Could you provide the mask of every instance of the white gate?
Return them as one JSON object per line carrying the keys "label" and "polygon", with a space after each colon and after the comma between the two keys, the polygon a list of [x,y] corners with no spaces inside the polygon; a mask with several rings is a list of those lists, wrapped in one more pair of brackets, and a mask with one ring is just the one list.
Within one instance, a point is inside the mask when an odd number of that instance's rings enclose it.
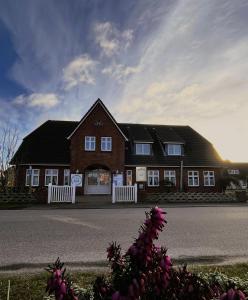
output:
{"label": "white gate", "polygon": [[58,186],[50,184],[49,183],[48,190],[48,204],[53,203],[71,203],[75,204],[75,194],[76,188],[73,184],[73,186]]}
{"label": "white gate", "polygon": [[133,202],[137,203],[137,184],[136,184],[133,186],[117,186],[113,184],[112,197],[112,202],[113,204],[117,202]]}

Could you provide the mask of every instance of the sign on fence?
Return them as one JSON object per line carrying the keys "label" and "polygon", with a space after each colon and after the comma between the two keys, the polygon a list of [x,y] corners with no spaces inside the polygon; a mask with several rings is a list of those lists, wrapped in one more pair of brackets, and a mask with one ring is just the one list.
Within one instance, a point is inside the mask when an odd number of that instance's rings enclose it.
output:
{"label": "sign on fence", "polygon": [[83,178],[82,174],[71,174],[71,185],[73,185],[77,187],[82,187]]}

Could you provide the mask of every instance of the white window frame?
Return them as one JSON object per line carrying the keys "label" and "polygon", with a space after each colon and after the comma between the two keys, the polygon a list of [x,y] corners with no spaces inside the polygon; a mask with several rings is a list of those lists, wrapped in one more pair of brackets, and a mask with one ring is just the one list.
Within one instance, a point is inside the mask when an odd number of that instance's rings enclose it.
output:
{"label": "white window frame", "polygon": [[[69,186],[70,186],[70,169],[64,169],[64,176],[63,181],[64,179],[63,184]],[[66,178],[68,178],[68,184],[66,184]]]}
{"label": "white window frame", "polygon": [[[26,169],[26,180],[25,184],[26,186],[30,186],[30,175],[31,177],[31,186],[35,186],[33,187],[39,186],[39,185],[40,169]],[[37,177],[38,179],[38,183],[36,184],[34,184],[34,178]],[[28,173],[32,172],[31,173],[31,174]],[[34,173],[37,172],[37,174]]]}
{"label": "white window frame", "polygon": [[174,170],[164,170],[164,180],[167,180],[171,182],[176,186],[176,171]]}
{"label": "white window frame", "polygon": [[[132,170],[126,170],[126,185],[130,185],[128,186],[132,185]],[[131,179],[131,184],[128,184],[128,183]],[[128,179],[129,177],[129,181]]]}
{"label": "white window frame", "polygon": [[[136,155],[151,155],[151,144],[149,143],[135,143],[135,151]],[[145,152],[145,146],[149,146],[149,153],[147,152]],[[140,148],[141,151],[138,151],[137,147],[140,146],[141,146],[141,150]]]}
{"label": "white window frame", "polygon": [[[188,186],[191,187],[199,187],[199,171],[194,171],[194,170],[192,171],[188,171]],[[190,179],[194,180],[192,182],[192,184],[190,184]],[[195,181],[196,179],[197,183]]]}
{"label": "white window frame", "polygon": [[96,147],[96,137],[94,136],[85,136],[85,145],[84,147],[85,151],[95,151]]}
{"label": "white window frame", "polygon": [[[45,186],[48,186],[50,182],[51,183],[53,184],[53,178],[56,178],[56,185],[58,185],[58,176],[59,174],[58,169],[45,169]],[[51,178],[47,184],[47,182],[46,178],[48,177],[52,177]]]}
{"label": "white window frame", "polygon": [[[159,186],[159,170],[148,170],[148,186],[151,187],[155,187]],[[152,178],[152,184],[150,184],[150,178]],[[157,178],[157,184],[155,184],[155,178]]]}
{"label": "white window frame", "polygon": [[111,152],[112,150],[112,137],[101,137],[101,151],[106,152]]}
{"label": "white window frame", "polygon": [[[203,171],[204,182],[204,186],[215,186],[215,172],[213,171]],[[211,183],[211,178],[213,181],[212,185]]]}
{"label": "white window frame", "polygon": [[229,175],[239,175],[240,173],[239,169],[228,169],[227,171]]}
{"label": "white window frame", "polygon": [[[182,154],[182,145],[180,144],[174,144],[170,143],[168,144],[167,145],[167,155],[170,156],[181,156]],[[176,150],[180,149],[180,151],[179,152]]]}

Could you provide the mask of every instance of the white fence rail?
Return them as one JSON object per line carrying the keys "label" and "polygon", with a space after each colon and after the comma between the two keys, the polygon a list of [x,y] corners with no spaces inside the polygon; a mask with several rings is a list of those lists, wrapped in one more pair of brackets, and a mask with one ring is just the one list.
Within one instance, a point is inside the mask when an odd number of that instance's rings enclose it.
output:
{"label": "white fence rail", "polygon": [[49,184],[48,189],[48,204],[53,203],[71,203],[75,204],[75,194],[76,188],[73,184],[73,186],[58,186]]}
{"label": "white fence rail", "polygon": [[112,197],[112,202],[113,204],[117,202],[133,202],[137,203],[137,184],[136,184],[133,186],[117,186],[113,184]]}

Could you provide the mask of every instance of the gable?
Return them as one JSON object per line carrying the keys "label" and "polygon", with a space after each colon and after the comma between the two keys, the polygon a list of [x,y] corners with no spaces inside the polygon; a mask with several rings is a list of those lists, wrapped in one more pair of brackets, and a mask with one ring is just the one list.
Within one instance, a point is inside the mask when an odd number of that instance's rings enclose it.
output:
{"label": "gable", "polygon": [[[118,124],[113,117],[106,107],[100,99],[98,99],[92,106],[89,110],[84,116],[81,120],[78,125],[74,130],[67,138],[67,139],[71,139],[71,138],[88,118],[93,115],[94,115],[97,111],[99,115],[99,110],[101,110],[103,114],[106,114],[109,119],[127,142],[128,140],[127,138],[121,129]],[[100,128],[103,124],[100,123],[103,122],[99,119],[98,121],[97,117],[94,122],[96,122],[93,124],[97,127],[98,125]]]}

